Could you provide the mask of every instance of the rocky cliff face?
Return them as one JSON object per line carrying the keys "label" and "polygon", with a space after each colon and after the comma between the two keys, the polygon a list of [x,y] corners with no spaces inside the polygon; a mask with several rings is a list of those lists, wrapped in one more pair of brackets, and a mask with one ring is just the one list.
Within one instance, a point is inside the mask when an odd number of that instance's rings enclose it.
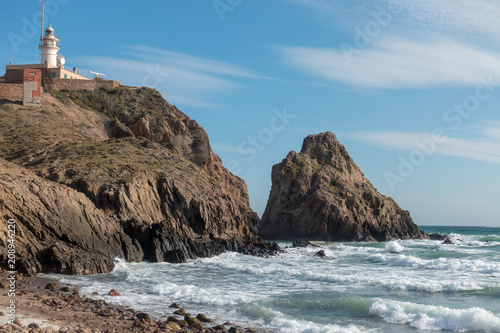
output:
{"label": "rocky cliff face", "polygon": [[[18,269],[33,274],[40,271],[79,274],[108,272],[114,267],[113,258],[118,257],[131,261],[158,261],[183,262],[191,258],[212,256],[228,250],[256,255],[273,253],[279,247],[264,242],[257,232],[259,217],[250,209],[246,184],[223,167],[220,158],[211,151],[208,136],[201,126],[164,100],[157,91],[146,88],[121,87],[115,90],[96,93],[83,92],[62,92],[44,95],[42,108],[25,108],[15,103],[3,102],[0,107],[0,218],[4,221],[15,218],[17,226]],[[3,222],[0,226],[0,247],[6,246],[7,225]],[[5,253],[0,253],[0,262],[5,263]]]}
{"label": "rocky cliff face", "polygon": [[328,132],[310,136],[305,139],[300,154],[293,151],[280,163],[272,168],[272,187],[269,200],[261,222],[260,235],[270,239],[289,239],[300,237],[316,240],[339,241],[386,241],[392,239],[427,238],[426,234],[420,230],[413,222],[408,211],[403,210],[391,199],[380,194],[364,176],[360,169],[351,158],[343,145],[338,142],[334,134]]}

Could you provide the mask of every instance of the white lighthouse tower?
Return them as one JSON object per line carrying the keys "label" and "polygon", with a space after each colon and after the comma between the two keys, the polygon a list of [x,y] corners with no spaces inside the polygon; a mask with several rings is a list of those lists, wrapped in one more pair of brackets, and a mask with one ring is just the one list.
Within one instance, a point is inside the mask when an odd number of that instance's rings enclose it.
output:
{"label": "white lighthouse tower", "polygon": [[58,44],[59,40],[54,34],[54,29],[49,25],[45,31],[45,36],[41,36],[41,43],[39,47],[41,51],[41,63],[50,65],[55,66],[60,66],[61,64],[58,58],[58,52],[60,48]]}

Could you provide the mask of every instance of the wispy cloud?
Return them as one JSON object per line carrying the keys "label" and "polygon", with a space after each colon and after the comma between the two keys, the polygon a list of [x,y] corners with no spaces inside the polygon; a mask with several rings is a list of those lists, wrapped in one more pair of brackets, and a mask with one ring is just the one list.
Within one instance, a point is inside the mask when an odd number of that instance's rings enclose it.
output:
{"label": "wispy cloud", "polygon": [[[439,143],[435,143],[435,149],[434,153],[444,155],[477,160],[500,164],[500,122],[490,122],[487,126],[476,128],[475,137],[469,138],[459,138],[447,136]],[[418,142],[428,141],[433,136],[429,133],[417,132],[408,133],[404,132],[388,132],[379,131],[375,132],[357,132],[346,135],[351,138],[369,145],[398,150],[411,151],[420,149]]]}
{"label": "wispy cloud", "polygon": [[412,26],[417,29],[424,27],[429,31],[445,33],[450,33],[466,39],[479,39],[495,37],[500,39],[500,18],[498,14],[500,11],[500,2],[496,0],[477,0],[473,1],[467,0],[401,0],[396,3],[400,10],[400,17],[396,18],[399,25],[405,25]]}
{"label": "wispy cloud", "polygon": [[493,75],[496,82],[500,76],[500,54],[492,53],[454,42],[441,40],[423,42],[398,39],[385,39],[373,44],[373,48],[365,49],[347,59],[344,51],[339,48],[335,49],[327,49],[304,47],[283,47],[279,49],[283,57],[288,64],[317,78],[363,87],[387,89],[414,88],[428,87],[443,84],[453,84],[477,85],[479,77]]}
{"label": "wispy cloud", "polygon": [[220,151],[234,153],[238,153],[238,145],[234,145],[221,142],[215,142],[211,143],[211,146],[214,151]]}
{"label": "wispy cloud", "polygon": [[381,10],[390,10],[392,14],[391,21],[391,26],[387,28],[390,32],[398,34],[411,31],[421,33],[443,34],[456,37],[460,40],[468,40],[472,42],[486,41],[493,37],[500,38],[500,2],[496,0],[378,0],[367,1],[363,0],[338,1],[324,0],[285,0],[325,13],[341,16],[355,25],[361,25],[374,18],[370,15]]}
{"label": "wispy cloud", "polygon": [[238,91],[244,87],[244,80],[255,79],[263,79],[263,77],[244,68],[229,63],[216,60],[203,58],[166,50],[144,46],[129,46],[124,49],[122,57],[82,57],[74,60],[75,62],[105,73],[120,80],[125,84],[143,86],[148,86],[158,89],[171,103],[207,108],[222,108],[223,106],[213,101],[218,96]]}

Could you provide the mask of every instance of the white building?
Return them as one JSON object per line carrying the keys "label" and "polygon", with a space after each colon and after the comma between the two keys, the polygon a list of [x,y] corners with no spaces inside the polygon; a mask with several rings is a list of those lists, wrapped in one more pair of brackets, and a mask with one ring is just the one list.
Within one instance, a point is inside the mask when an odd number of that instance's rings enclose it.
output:
{"label": "white building", "polygon": [[71,71],[64,69],[65,59],[59,53],[60,48],[59,43],[59,38],[54,35],[54,30],[50,24],[45,31],[45,35],[40,38],[41,42],[39,48],[41,51],[41,64],[13,65],[6,65],[6,75],[0,82],[15,83],[22,83],[24,78],[24,69],[40,69],[41,71],[42,79],[47,78],[72,79],[85,80],[90,80],[90,79],[77,73],[76,67]]}
{"label": "white building", "polygon": [[59,39],[54,34],[54,30],[50,24],[45,31],[45,36],[41,36],[41,43],[39,47],[41,51],[41,64],[48,64],[54,66],[58,66],[63,67],[64,63],[64,58],[57,56],[60,49],[59,44]]}

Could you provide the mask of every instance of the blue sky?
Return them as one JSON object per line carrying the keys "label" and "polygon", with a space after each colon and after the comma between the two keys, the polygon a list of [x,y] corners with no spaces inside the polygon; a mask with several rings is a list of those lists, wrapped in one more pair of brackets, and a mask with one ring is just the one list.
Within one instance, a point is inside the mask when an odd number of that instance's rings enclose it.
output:
{"label": "blue sky", "polygon": [[[127,85],[148,86],[158,89],[168,101],[199,122],[209,134],[213,150],[220,155],[226,165],[248,183],[252,208],[262,215],[271,185],[271,166],[279,162],[292,150],[299,151],[305,136],[325,131],[334,132],[366,175],[381,193],[394,198],[421,225],[479,225],[500,226],[500,18],[500,2],[491,0],[353,0],[345,1],[311,0],[273,0],[141,1],[47,0],[46,23],[51,23],[61,40],[61,52],[66,58],[66,68],[77,67],[83,75],[90,70],[100,72]],[[0,63],[8,64],[13,50],[15,64],[39,62],[40,3],[36,0],[3,0],[1,26],[4,33],[0,41]]]}

